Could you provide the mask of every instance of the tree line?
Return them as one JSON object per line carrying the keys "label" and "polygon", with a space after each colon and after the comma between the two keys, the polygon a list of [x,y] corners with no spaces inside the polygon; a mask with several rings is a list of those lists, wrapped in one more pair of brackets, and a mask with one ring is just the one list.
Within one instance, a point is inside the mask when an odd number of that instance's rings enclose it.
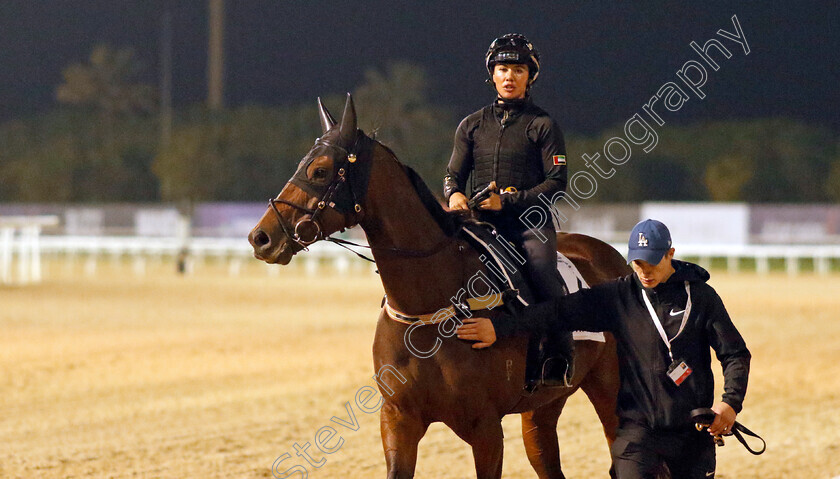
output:
{"label": "tree line", "polygon": [[[249,105],[215,112],[198,105],[176,111],[169,141],[162,142],[155,88],[137,81],[139,68],[131,50],[98,46],[87,61],[66,67],[61,84],[56,87],[57,106],[48,113],[0,124],[0,202],[262,201],[277,194],[321,132],[314,100],[290,106]],[[590,201],[653,201],[840,202],[840,144],[836,131],[783,117],[710,122],[668,127],[660,132],[658,145],[650,154],[638,153],[610,178]],[[435,191],[439,191],[452,146],[452,139],[458,120],[450,108],[430,101],[425,71],[417,65],[394,63],[383,71],[371,69],[353,92],[359,114],[360,127],[391,148],[403,162],[416,169]],[[597,135],[565,134],[571,173],[584,168],[580,155],[598,152],[609,138],[621,133],[620,124]],[[336,116],[340,114],[344,96],[337,94],[323,99]]]}

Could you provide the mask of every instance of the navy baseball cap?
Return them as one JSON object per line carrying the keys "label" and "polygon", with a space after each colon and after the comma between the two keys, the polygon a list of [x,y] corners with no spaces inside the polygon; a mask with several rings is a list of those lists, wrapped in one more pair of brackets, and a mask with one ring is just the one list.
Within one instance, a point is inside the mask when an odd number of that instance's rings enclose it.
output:
{"label": "navy baseball cap", "polygon": [[652,264],[658,264],[671,247],[672,242],[669,230],[664,224],[656,220],[651,219],[647,219],[640,222],[633,228],[628,241],[628,254],[627,263],[629,264],[634,260],[642,260]]}

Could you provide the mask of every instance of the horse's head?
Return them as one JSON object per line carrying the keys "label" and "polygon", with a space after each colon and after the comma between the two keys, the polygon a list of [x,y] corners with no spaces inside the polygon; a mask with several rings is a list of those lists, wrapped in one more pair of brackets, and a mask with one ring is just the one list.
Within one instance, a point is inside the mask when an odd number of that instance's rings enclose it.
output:
{"label": "horse's head", "polygon": [[288,264],[292,256],[314,242],[328,238],[331,234],[357,224],[361,218],[370,170],[373,141],[357,129],[356,114],[352,97],[348,94],[341,122],[337,123],[319,99],[318,104],[323,134],[300,162],[296,171],[276,198],[269,200],[268,209],[249,236],[255,257],[268,263]]}

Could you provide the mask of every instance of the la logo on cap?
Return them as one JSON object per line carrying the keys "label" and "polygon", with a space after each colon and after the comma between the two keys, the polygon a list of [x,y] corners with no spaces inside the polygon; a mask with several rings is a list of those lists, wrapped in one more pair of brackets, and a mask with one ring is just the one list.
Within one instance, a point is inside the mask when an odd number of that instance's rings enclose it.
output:
{"label": "la logo on cap", "polygon": [[643,232],[639,232],[638,245],[640,247],[647,247],[648,245],[648,241]]}

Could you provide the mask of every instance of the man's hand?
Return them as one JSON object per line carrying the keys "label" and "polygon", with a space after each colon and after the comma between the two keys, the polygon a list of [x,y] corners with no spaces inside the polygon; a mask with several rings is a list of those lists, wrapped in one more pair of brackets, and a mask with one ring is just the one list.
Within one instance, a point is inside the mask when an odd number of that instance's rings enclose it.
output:
{"label": "man's hand", "polygon": [[710,434],[715,435],[721,435],[730,434],[736,419],[736,413],[732,407],[725,402],[722,401],[717,403],[711,408],[716,414],[715,420],[713,422],[709,427]]}
{"label": "man's hand", "polygon": [[467,198],[463,193],[459,192],[455,192],[450,196],[449,201],[449,208],[452,210],[468,210],[467,202]]}
{"label": "man's hand", "polygon": [[466,318],[463,325],[457,329],[457,336],[459,339],[466,340],[479,341],[471,346],[475,349],[482,349],[490,346],[497,340],[494,327],[491,321],[487,318]]}

